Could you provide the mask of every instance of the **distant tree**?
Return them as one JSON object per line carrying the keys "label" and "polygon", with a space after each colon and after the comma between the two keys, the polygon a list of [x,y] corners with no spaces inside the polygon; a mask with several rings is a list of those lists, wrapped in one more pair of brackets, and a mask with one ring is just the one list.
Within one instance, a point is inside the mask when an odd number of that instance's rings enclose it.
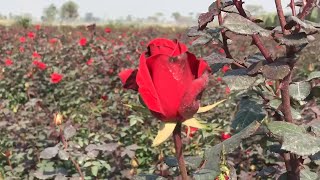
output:
{"label": "distant tree", "polygon": [[50,5],[46,8],[43,10],[43,16],[41,18],[43,22],[46,22],[51,23],[55,21],[56,19],[57,13],[58,15],[58,10],[56,6],[53,4]]}
{"label": "distant tree", "polygon": [[79,16],[78,11],[78,6],[75,2],[71,1],[67,1],[69,2],[64,3],[61,8],[60,11],[60,16],[61,20],[65,20],[69,21],[74,20]]}
{"label": "distant tree", "polygon": [[172,16],[175,20],[176,21],[178,22],[181,18],[181,14],[178,12],[174,12],[173,11]]}

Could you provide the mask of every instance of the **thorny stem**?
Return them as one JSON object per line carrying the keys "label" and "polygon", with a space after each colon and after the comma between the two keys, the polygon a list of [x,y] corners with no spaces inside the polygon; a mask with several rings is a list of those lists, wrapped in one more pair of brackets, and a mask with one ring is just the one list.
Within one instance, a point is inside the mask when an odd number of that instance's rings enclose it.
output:
{"label": "thorny stem", "polygon": [[[222,30],[221,33],[223,41],[223,48],[226,54],[227,59],[228,58],[232,58],[232,56],[229,49],[227,41],[227,36],[226,38],[225,30]],[[219,25],[222,25],[223,21],[221,13],[221,11],[218,15],[218,19]],[[216,3],[218,9],[222,8],[220,7],[221,5],[221,0],[217,0]]]}
{"label": "thorny stem", "polygon": [[[294,66],[293,62],[291,65],[290,63],[290,69],[291,69],[288,75],[282,80],[281,81],[281,100],[282,98],[281,110],[284,116],[285,121],[289,123],[293,123],[293,119],[291,110],[291,106],[289,90],[289,86],[291,82],[292,76],[292,71]],[[281,155],[283,156],[286,167],[286,169],[288,173],[288,179],[293,180],[299,180],[300,178],[300,164],[299,160],[297,156],[291,153],[285,153]],[[289,31],[285,29],[286,22],[281,3],[281,0],[275,0],[276,8],[283,34],[287,35],[291,33]],[[287,50],[287,57],[292,57],[294,54],[294,48],[291,46],[286,46]],[[291,7],[293,12],[295,10]],[[292,0],[290,5],[292,6]]]}
{"label": "thorny stem", "polygon": [[173,132],[173,136],[175,147],[176,154],[176,158],[177,158],[181,175],[182,179],[183,180],[187,180],[188,178],[186,167],[183,154],[183,146],[181,136],[181,123],[177,123],[177,124]]}
{"label": "thorny stem", "polygon": [[295,4],[294,0],[291,0],[290,3],[290,7],[292,11],[292,15],[295,16],[296,16]]}
{"label": "thorny stem", "polygon": [[316,4],[315,0],[308,0],[306,3],[306,4],[303,9],[302,12],[297,15],[298,18],[300,19],[304,19],[311,11],[316,5]]}
{"label": "thorny stem", "polygon": [[[270,53],[266,47],[263,44],[258,34],[254,34],[253,36],[252,34],[252,39],[254,43],[258,48],[262,54],[269,63],[273,62],[273,60]],[[246,13],[243,8],[242,4],[243,4],[242,0],[233,0],[234,4],[236,7],[241,16],[248,18],[247,14]]]}

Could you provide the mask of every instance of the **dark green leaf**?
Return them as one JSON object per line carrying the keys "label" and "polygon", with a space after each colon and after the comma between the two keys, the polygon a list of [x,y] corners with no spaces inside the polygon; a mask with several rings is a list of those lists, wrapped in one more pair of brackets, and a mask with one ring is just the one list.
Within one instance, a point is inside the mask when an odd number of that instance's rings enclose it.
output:
{"label": "dark green leaf", "polygon": [[243,129],[252,123],[252,122],[257,121],[259,122],[265,118],[266,114],[265,110],[263,109],[263,105],[258,102],[254,99],[244,98],[242,98],[239,104],[239,109],[235,116],[234,121],[233,119],[231,127],[238,131]]}
{"label": "dark green leaf", "polygon": [[212,171],[212,170],[216,173],[220,174],[220,157],[223,150],[227,153],[231,153],[232,152],[241,144],[242,140],[243,140],[249,137],[256,132],[259,127],[260,127],[260,123],[256,122],[253,122],[248,126],[244,129],[230,138],[216,145],[205,150],[205,158],[206,162],[204,168]]}
{"label": "dark green leaf", "polygon": [[282,37],[277,38],[277,39],[281,44],[291,46],[298,46],[302,45],[307,44],[309,43],[307,38],[307,34],[304,32],[299,32],[301,33],[286,35]]}
{"label": "dark green leaf", "polygon": [[226,15],[224,19],[224,24],[223,22],[222,26],[235,33],[244,35],[248,35],[259,34],[262,36],[268,37],[271,33],[271,31],[266,30],[249,20],[245,18],[238,14],[234,13],[230,13]]}
{"label": "dark green leaf", "polygon": [[230,70],[226,72],[223,78],[224,82],[227,84],[231,91],[232,90],[242,90],[247,89],[252,86],[255,85],[261,81],[263,81],[263,78],[260,76],[252,77],[248,75],[247,74],[247,69],[238,69],[234,70]]}
{"label": "dark green leaf", "polygon": [[58,154],[59,150],[60,149],[56,146],[54,147],[49,147],[43,150],[40,154],[40,158],[45,159],[50,159],[54,157]]}
{"label": "dark green leaf", "polygon": [[313,71],[315,72],[311,72],[308,77],[307,80],[307,81],[311,81],[309,80],[320,78],[320,71]]}
{"label": "dark green leaf", "polygon": [[299,101],[303,100],[310,94],[311,90],[311,84],[308,82],[303,81],[301,82],[296,82],[292,84],[290,84],[289,88],[290,96],[294,99],[298,100]]}
{"label": "dark green leaf", "polygon": [[211,68],[213,72],[214,73],[218,71],[220,70],[218,69],[221,69],[224,65],[233,63],[234,61],[233,59],[225,58],[225,57],[220,55],[220,54],[214,52],[212,53],[208,56],[204,57],[203,59],[207,61]]}
{"label": "dark green leaf", "polygon": [[268,64],[264,66],[263,65],[262,71],[263,75],[268,79],[276,80],[280,80],[284,78],[285,76],[289,74],[290,70],[290,68],[288,64],[284,62],[278,61],[280,62],[275,62]]}
{"label": "dark green leaf", "polygon": [[65,127],[64,132],[64,136],[66,140],[70,139],[71,138],[75,135],[76,135],[76,130],[72,125],[68,125],[70,126]]}

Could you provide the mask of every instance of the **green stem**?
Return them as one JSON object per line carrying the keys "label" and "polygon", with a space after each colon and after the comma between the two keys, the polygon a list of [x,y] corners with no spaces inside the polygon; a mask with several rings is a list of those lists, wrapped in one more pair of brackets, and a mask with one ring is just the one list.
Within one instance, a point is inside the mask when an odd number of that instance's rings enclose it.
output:
{"label": "green stem", "polygon": [[173,132],[173,136],[175,147],[176,154],[176,158],[177,158],[181,175],[182,179],[183,180],[187,180],[188,178],[186,167],[183,154],[183,146],[181,136],[181,128],[182,124],[179,122],[178,122]]}

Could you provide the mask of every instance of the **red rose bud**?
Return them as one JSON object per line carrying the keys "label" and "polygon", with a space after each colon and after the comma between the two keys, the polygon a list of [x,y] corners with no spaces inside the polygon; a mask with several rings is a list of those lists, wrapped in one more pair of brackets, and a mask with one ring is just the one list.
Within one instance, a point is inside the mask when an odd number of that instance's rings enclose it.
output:
{"label": "red rose bud", "polygon": [[228,133],[223,132],[222,134],[221,132],[221,140],[223,141],[228,139],[232,136]]}
{"label": "red rose bud", "polygon": [[88,66],[92,64],[94,60],[91,58],[85,63],[88,65]]}
{"label": "red rose bud", "polygon": [[5,61],[5,65],[8,66],[9,66],[13,65],[13,61],[10,59],[6,59]]}
{"label": "red rose bud", "polygon": [[20,37],[19,39],[20,43],[22,43],[26,42],[26,38],[24,37]]}
{"label": "red rose bud", "polygon": [[[192,127],[188,127],[190,128],[186,127],[185,130],[185,132],[189,138],[192,138],[198,130],[198,128]],[[187,131],[190,130],[189,132]]]}
{"label": "red rose bud", "polygon": [[217,77],[217,81],[220,82],[222,82],[222,77]]}
{"label": "red rose bud", "polygon": [[224,49],[219,49],[219,53],[222,54],[226,53],[225,52]]}
{"label": "red rose bud", "polygon": [[27,34],[28,38],[33,39],[35,38],[35,34],[32,32],[30,32]]}
{"label": "red rose bud", "polygon": [[157,118],[165,122],[172,122],[183,121],[192,117],[198,110],[200,102],[200,96],[208,83],[210,68],[204,60],[196,58],[195,54],[190,53],[185,45],[176,41],[166,39],[158,38],[151,41],[148,45],[148,51],[142,54],[140,58],[139,70],[131,70],[133,69],[122,71],[119,75],[121,80],[125,88],[133,89],[138,91],[147,107],[153,114]]}

